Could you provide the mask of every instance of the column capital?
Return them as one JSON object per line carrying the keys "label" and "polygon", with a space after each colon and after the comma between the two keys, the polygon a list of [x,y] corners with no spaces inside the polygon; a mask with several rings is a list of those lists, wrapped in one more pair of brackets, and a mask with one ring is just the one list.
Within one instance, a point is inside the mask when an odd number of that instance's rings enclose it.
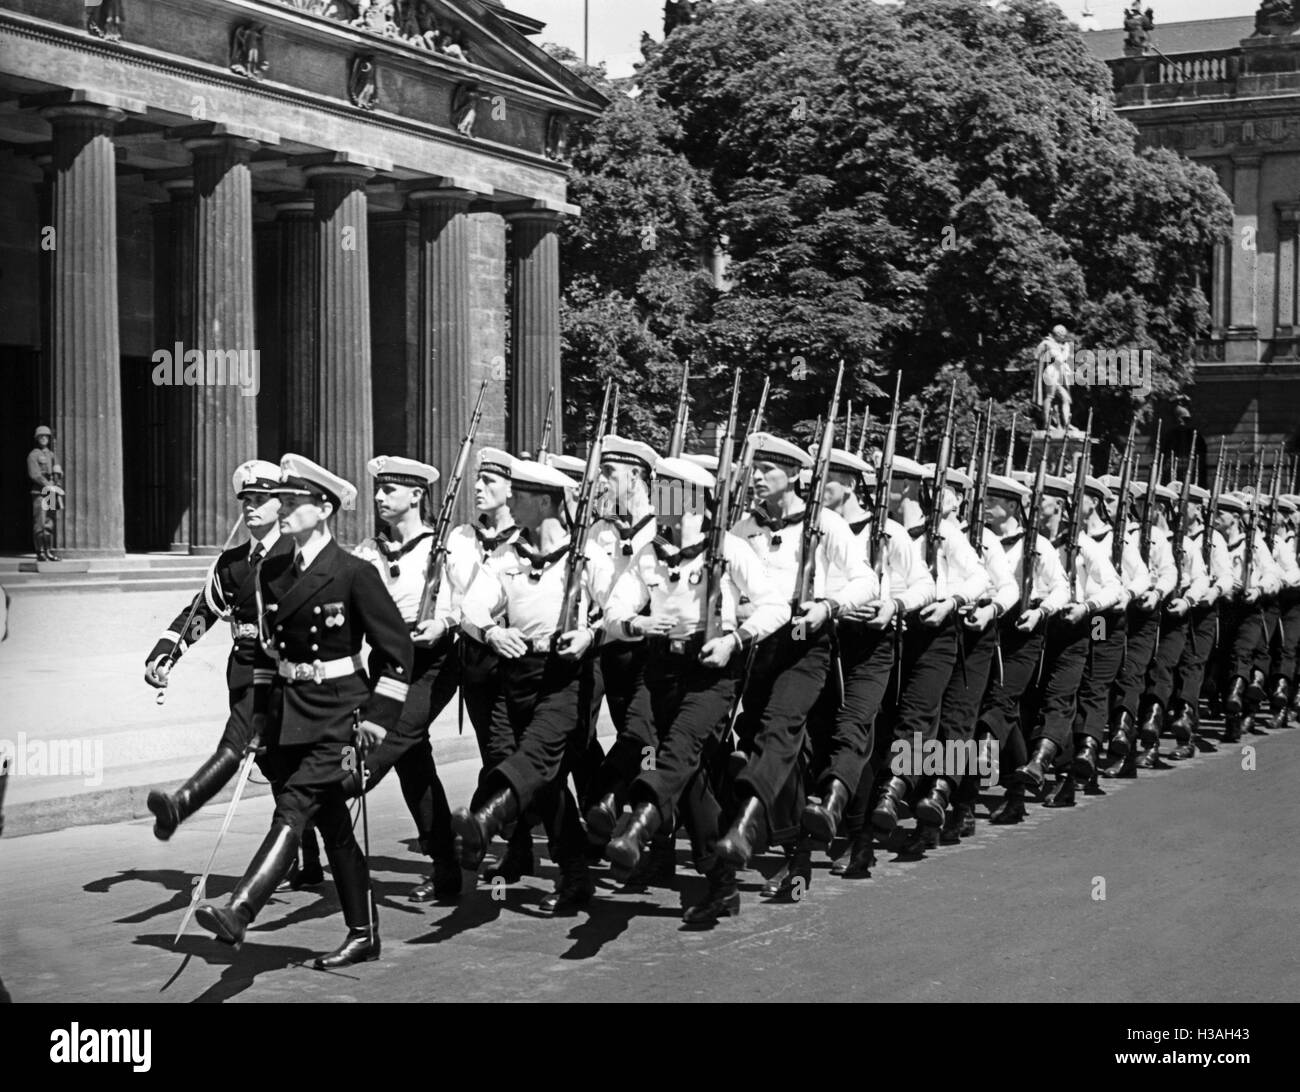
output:
{"label": "column capital", "polygon": [[290,161],[292,165],[303,168],[305,172],[321,173],[332,170],[338,173],[345,173],[349,170],[367,169],[371,174],[392,172],[394,165],[392,161],[383,157],[348,151],[330,151],[326,152],[292,157]]}
{"label": "column capital", "polygon": [[489,184],[470,177],[428,176],[421,178],[401,181],[398,185],[398,192],[404,193],[412,205],[431,200],[456,200],[468,203],[491,195],[493,191]]}
{"label": "column capital", "polygon": [[77,116],[95,116],[95,111],[108,111],[114,115],[111,120],[118,121],[128,114],[145,114],[148,105],[143,101],[111,92],[85,88],[66,88],[53,91],[19,96],[19,108],[39,110],[46,117],[62,116],[61,112],[67,111]]}
{"label": "column capital", "polygon": [[580,214],[580,207],[566,203],[547,200],[498,202],[495,210],[509,221],[557,221],[566,216],[575,216]]}
{"label": "column capital", "polygon": [[275,213],[277,219],[295,216],[309,217],[314,213],[315,207],[314,197],[310,194],[287,194],[271,199],[268,203]]}
{"label": "column capital", "polygon": [[250,142],[255,145],[268,146],[279,146],[281,137],[276,132],[258,127],[236,123],[218,122],[201,122],[172,128],[166,131],[168,138],[182,141],[188,148],[193,141],[227,139]]}

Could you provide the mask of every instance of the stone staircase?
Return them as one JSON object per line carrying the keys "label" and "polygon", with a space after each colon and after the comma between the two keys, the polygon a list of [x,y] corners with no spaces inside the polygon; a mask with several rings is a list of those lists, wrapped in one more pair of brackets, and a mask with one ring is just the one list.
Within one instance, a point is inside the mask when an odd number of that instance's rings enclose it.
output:
{"label": "stone staircase", "polygon": [[120,558],[81,559],[58,562],[37,562],[32,555],[0,555],[0,584],[14,597],[35,593],[71,593],[84,592],[111,593],[149,591],[175,591],[198,590],[212,557],[159,552],[144,554],[130,554]]}

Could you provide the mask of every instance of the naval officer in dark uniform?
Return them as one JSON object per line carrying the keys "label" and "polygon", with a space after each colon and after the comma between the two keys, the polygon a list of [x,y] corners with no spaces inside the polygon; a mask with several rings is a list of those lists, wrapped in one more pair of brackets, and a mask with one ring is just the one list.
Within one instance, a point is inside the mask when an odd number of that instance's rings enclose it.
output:
{"label": "naval officer in dark uniform", "polygon": [[[196,912],[199,923],[227,944],[240,945],[246,930],[291,866],[305,825],[314,823],[323,841],[348,929],[347,937],[337,950],[315,960],[319,969],[378,959],[380,942],[370,888],[368,864],[354,837],[345,794],[368,747],[376,747],[399,722],[412,671],[412,642],[401,614],[371,565],[345,552],[331,536],[327,522],[336,510],[355,505],[355,486],[300,455],[285,455],[281,462],[281,532],[294,540],[293,564],[273,580],[264,573],[258,587],[262,610],[254,670],[253,727],[266,749],[258,763],[272,785],[276,805],[271,829],[226,906],[205,905]],[[361,655],[363,637],[371,647],[370,676],[365,672]]]}

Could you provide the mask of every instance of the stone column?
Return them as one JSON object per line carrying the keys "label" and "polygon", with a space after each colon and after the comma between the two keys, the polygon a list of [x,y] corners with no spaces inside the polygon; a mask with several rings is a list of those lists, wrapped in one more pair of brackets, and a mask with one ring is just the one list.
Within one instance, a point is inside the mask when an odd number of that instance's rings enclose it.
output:
{"label": "stone column", "polygon": [[[193,329],[195,253],[194,248],[196,209],[193,181],[175,179],[162,182],[171,195],[164,237],[157,241],[158,266],[155,275],[159,282],[157,296],[168,301],[167,322],[158,328],[159,344],[174,353],[177,345],[184,346]],[[192,463],[192,388],[181,385],[165,388],[165,424],[166,474],[165,499],[170,549],[174,552],[188,552],[191,541]]]}
{"label": "stone column", "polygon": [[71,557],[121,556],[125,551],[116,210],[116,155],[111,136],[126,112],[114,107],[84,101],[51,107],[43,111],[53,130],[52,189],[51,321],[49,355],[52,378],[54,446],[64,471],[67,504],[57,529],[57,547]]}
{"label": "stone column", "polygon": [[1279,208],[1279,232],[1277,262],[1277,304],[1276,327],[1283,328],[1290,334],[1300,321],[1298,314],[1297,286],[1300,281],[1300,269],[1297,264],[1298,242],[1297,238],[1300,227],[1300,205],[1288,205]]}
{"label": "stone column", "polygon": [[1234,209],[1233,236],[1231,241],[1229,309],[1228,324],[1231,330],[1254,336],[1258,323],[1257,275],[1260,226],[1258,214],[1258,201],[1261,156],[1239,156],[1233,158],[1232,188]]}
{"label": "stone column", "polygon": [[193,497],[190,551],[203,554],[220,550],[226,541],[237,509],[231,490],[231,474],[237,465],[257,456],[256,394],[260,381],[260,364],[255,337],[253,285],[253,230],[250,156],[258,143],[232,135],[222,134],[185,141],[192,153],[195,187],[194,245],[195,253],[192,331],[185,345],[187,365],[203,359],[202,380],[192,390]]}
{"label": "stone column", "polygon": [[511,285],[511,371],[510,432],[512,452],[533,451],[540,438],[549,392],[553,386],[555,394],[555,417],[550,445],[553,451],[563,451],[559,313],[560,284],[557,228],[559,213],[541,209],[509,212]]}
{"label": "stone column", "polygon": [[318,276],[317,315],[317,399],[314,423],[316,458],[324,467],[351,482],[359,491],[357,510],[337,513],[330,524],[335,537],[349,548],[371,533],[369,481],[364,464],[374,455],[373,429],[366,181],[376,172],[373,167],[359,163],[337,162],[305,169],[313,192]]}
{"label": "stone column", "polygon": [[[450,475],[468,426],[476,391],[471,390],[472,335],[470,287],[470,231],[467,213],[472,194],[464,190],[442,189],[411,192],[410,201],[419,211],[419,354],[417,374],[416,457],[439,468],[444,476]],[[468,519],[471,509],[472,489],[462,489],[459,518]]]}
{"label": "stone column", "polygon": [[315,417],[317,404],[316,349],[317,323],[317,273],[315,205],[311,199],[294,199],[277,204],[277,219],[280,225],[281,254],[279,296],[281,304],[281,352],[283,375],[281,414],[282,446],[285,451],[316,459]]}

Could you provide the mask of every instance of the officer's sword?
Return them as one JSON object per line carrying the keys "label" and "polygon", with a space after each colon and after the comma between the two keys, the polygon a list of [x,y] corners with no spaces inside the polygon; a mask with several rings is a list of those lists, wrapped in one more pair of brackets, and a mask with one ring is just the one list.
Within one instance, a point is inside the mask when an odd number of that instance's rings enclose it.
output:
{"label": "officer's sword", "polygon": [[[208,594],[208,590],[215,575],[215,566],[221,555],[230,549],[241,525],[244,523],[242,514],[236,520],[219,555],[212,562],[207,571],[202,589],[196,594],[184,623],[173,642],[172,648],[166,655],[162,665],[168,673],[177,661],[180,641],[192,623],[200,603]],[[165,704],[166,692],[165,688],[159,688],[155,701],[158,706]]]}
{"label": "officer's sword", "polygon": [[255,738],[248,744],[247,751],[241,767],[234,792],[227,809],[218,837],[201,875],[197,881],[191,901],[173,941],[174,946],[178,942],[188,926],[201,901],[206,897],[206,882],[214,863],[222,841],[229,827],[250,776],[259,741]]}
{"label": "officer's sword", "polygon": [[368,824],[367,787],[368,771],[366,767],[366,750],[364,741],[361,736],[359,710],[354,710],[353,714],[355,735],[360,766],[358,771],[360,782],[359,802],[363,839],[363,850],[366,867],[367,882],[365,895],[366,903],[368,939],[372,943],[375,937],[373,892],[370,871],[370,850]]}

